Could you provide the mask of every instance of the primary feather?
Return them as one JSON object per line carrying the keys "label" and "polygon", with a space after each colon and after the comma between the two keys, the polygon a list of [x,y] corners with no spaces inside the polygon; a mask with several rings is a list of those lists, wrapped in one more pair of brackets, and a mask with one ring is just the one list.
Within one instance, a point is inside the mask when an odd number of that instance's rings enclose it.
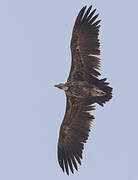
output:
{"label": "primary feather", "polygon": [[100,24],[100,20],[96,20],[99,14],[95,15],[96,8],[91,12],[92,6],[90,6],[87,10],[85,5],[80,11],[76,19],[72,34],[71,45],[72,61],[70,73],[66,83],[64,84],[62,83],[56,86],[57,87],[64,90],[66,95],[66,110],[64,118],[60,128],[58,144],[58,160],[59,164],[64,173],[65,170],[68,175],[70,170],[74,174],[74,169],[78,170],[78,164],[81,165],[82,153],[84,146],[88,138],[90,129],[94,116],[89,113],[89,111],[94,110],[94,106],[91,104],[97,103],[103,106],[103,104],[111,99],[112,95],[112,89],[106,81],[106,78],[99,80],[98,77],[101,74],[97,71],[100,67],[100,59],[96,55],[100,55],[100,50],[99,48],[100,44],[98,38]]}

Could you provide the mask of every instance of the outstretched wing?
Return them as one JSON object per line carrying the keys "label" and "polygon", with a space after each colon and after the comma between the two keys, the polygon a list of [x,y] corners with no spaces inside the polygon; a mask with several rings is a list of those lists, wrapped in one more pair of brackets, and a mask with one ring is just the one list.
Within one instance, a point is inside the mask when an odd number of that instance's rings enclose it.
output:
{"label": "outstretched wing", "polygon": [[98,14],[94,16],[96,9],[92,10],[94,11],[91,11],[92,7],[91,5],[85,13],[86,7],[86,6],[82,8],[78,15],[74,26],[72,35],[71,44],[72,61],[70,73],[68,79],[68,81],[73,78],[73,79],[80,80],[87,80],[86,75],[88,74],[92,76],[97,76],[101,74],[95,69],[99,69],[100,65],[100,59],[94,55],[100,55],[100,53],[99,46],[100,46],[98,38],[98,34],[100,25],[99,26],[100,20],[96,21]]}
{"label": "outstretched wing", "polygon": [[94,110],[94,106],[90,106],[89,103],[78,103],[73,100],[75,99],[69,99],[71,98],[67,97],[66,111],[63,122],[62,123],[60,129],[58,144],[58,160],[59,164],[63,171],[66,170],[66,173],[69,174],[69,168],[73,174],[74,172],[74,167],[77,171],[78,170],[77,161],[81,166],[82,152],[83,149],[89,134],[91,123],[94,118],[92,115],[90,115],[88,111]]}

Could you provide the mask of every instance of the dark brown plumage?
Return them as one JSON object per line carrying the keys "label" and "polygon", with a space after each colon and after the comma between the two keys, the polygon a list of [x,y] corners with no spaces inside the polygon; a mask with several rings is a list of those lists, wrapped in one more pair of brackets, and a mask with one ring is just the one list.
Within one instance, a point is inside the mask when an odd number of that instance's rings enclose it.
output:
{"label": "dark brown plumage", "polygon": [[68,174],[69,174],[70,169],[72,173],[74,173],[74,169],[78,170],[78,166],[77,163],[81,164],[82,154],[83,149],[88,137],[91,125],[94,118],[88,111],[94,110],[94,106],[91,104],[97,103],[102,106],[106,102],[110,100],[112,96],[112,88],[107,85],[110,84],[106,82],[106,78],[99,80],[98,77],[100,74],[97,70],[100,66],[100,59],[96,55],[100,55],[99,42],[98,37],[100,20],[96,21],[98,14],[94,16],[96,9],[91,12],[92,6],[91,6],[86,10],[86,6],[81,9],[78,15],[74,25],[71,42],[72,63],[70,73],[66,83],[64,84],[62,83],[55,86],[65,91],[67,101],[66,106],[66,110],[64,118],[62,123],[60,129],[58,144],[58,161],[61,168]]}

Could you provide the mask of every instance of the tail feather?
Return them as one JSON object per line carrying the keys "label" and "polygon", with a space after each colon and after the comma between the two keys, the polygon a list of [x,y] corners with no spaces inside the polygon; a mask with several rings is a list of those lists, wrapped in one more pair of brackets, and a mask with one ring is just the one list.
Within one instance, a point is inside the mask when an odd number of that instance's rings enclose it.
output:
{"label": "tail feather", "polygon": [[108,82],[106,82],[106,78],[99,80],[99,83],[97,84],[100,89],[106,93],[106,95],[105,96],[96,98],[96,102],[100,105],[103,106],[104,104],[105,103],[109,101],[112,97],[112,88],[110,87]]}
{"label": "tail feather", "polygon": [[106,91],[106,95],[102,97],[98,97],[97,99],[97,103],[102,106],[104,105],[104,103],[108,102],[112,97],[112,88],[110,87],[108,82],[106,82],[106,78],[105,78],[99,81],[99,88],[103,90],[105,93]]}
{"label": "tail feather", "polygon": [[98,88],[104,92],[105,92],[105,95],[103,96],[95,97],[91,97],[86,100],[86,104],[90,104],[97,103],[102,106],[112,98],[112,88],[110,87],[108,82],[106,82],[106,78],[99,80],[96,78],[94,79],[96,80],[91,83],[94,84],[98,87]]}

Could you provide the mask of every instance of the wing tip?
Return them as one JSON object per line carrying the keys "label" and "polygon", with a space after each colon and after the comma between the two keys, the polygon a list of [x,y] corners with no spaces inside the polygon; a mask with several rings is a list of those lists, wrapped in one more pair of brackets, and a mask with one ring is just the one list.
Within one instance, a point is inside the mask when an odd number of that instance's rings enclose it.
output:
{"label": "wing tip", "polygon": [[[99,15],[99,13],[94,16],[93,17],[94,13],[95,15],[96,7],[91,13],[92,5],[89,6],[86,12],[85,11],[87,7],[86,5],[82,7],[82,8],[79,12],[75,22],[75,26],[80,25],[82,23],[87,23],[89,25],[93,25],[94,22],[94,25],[97,21],[95,23],[95,21]],[[98,19],[98,23],[97,26],[99,24],[101,20],[99,21]]]}
{"label": "wing tip", "polygon": [[81,165],[81,161],[82,157],[80,154],[75,154],[73,153],[68,156],[68,155],[67,151],[65,154],[65,151],[58,147],[58,161],[59,165],[61,168],[64,174],[65,171],[66,173],[69,177],[70,171],[73,175],[74,174],[74,170],[78,171],[78,164]]}
{"label": "wing tip", "polygon": [[83,16],[85,11],[87,7],[88,6],[83,6],[81,10],[80,10],[76,19],[75,24],[76,25],[80,24],[82,17]]}

